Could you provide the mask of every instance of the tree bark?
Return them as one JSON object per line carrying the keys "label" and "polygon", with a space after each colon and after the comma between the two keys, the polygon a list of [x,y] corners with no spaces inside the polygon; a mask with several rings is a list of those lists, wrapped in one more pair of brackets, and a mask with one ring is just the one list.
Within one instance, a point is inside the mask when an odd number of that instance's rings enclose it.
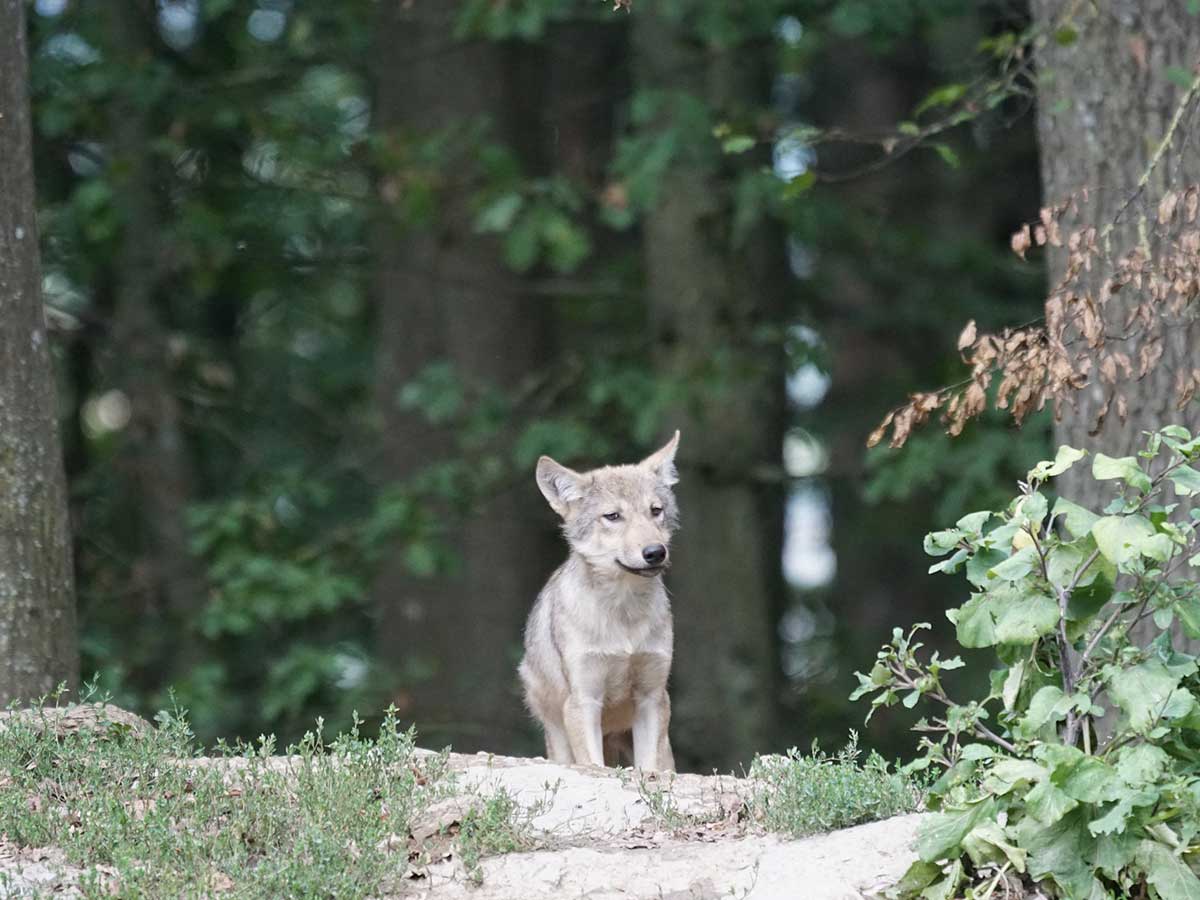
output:
{"label": "tree bark", "polygon": [[[1037,122],[1045,203],[1052,204],[1085,187],[1090,194],[1083,221],[1070,223],[1072,228],[1090,224],[1102,230],[1134,194],[1183,97],[1184,88],[1168,77],[1172,66],[1190,74],[1200,60],[1200,29],[1185,0],[1116,0],[1101,4],[1083,4],[1070,23],[1079,36],[1066,46],[1051,40],[1040,60]],[[1124,424],[1111,411],[1095,434],[1096,418],[1105,401],[1098,380],[1082,391],[1056,427],[1057,441],[1118,456],[1131,454],[1145,442],[1143,432],[1174,423],[1200,431],[1200,402],[1176,410],[1173,386],[1176,372],[1200,367],[1200,327],[1193,323],[1165,331],[1163,360],[1144,378],[1119,387],[1127,398],[1129,414]],[[1113,255],[1118,258],[1138,246],[1139,230],[1165,190],[1195,183],[1200,177],[1200,146],[1188,138],[1196,123],[1193,107],[1177,131],[1137,201],[1128,208],[1110,234]],[[1061,492],[1091,509],[1102,509],[1113,495],[1111,486],[1076,468],[1059,479]],[[1104,313],[1111,333],[1121,333],[1127,310],[1138,301],[1138,292],[1129,287],[1109,301]],[[1054,0],[1034,0],[1034,22],[1043,29],[1054,29],[1065,5]],[[1068,251],[1047,246],[1050,284],[1057,284],[1065,271]],[[1137,360],[1140,345],[1136,341],[1123,343],[1122,350]],[[1094,291],[1105,272],[1102,266],[1087,286]]]}
{"label": "tree bark", "polygon": [[[663,180],[656,205],[643,222],[643,252],[656,356],[666,377],[694,385],[711,376],[714,389],[689,395],[689,405],[678,410],[681,428],[679,501],[683,520],[668,581],[674,599],[676,648],[672,677],[672,740],[681,769],[735,766],[770,744],[776,727],[778,655],[776,628],[785,602],[781,567],[784,487],[780,474],[784,423],[784,363],[781,344],[761,340],[761,332],[783,324],[783,294],[789,281],[781,233],[762,225],[737,248],[731,240],[729,198],[733,182],[717,165],[676,159]],[[690,92],[717,110],[760,107],[769,96],[769,78],[756,53],[711,54],[680,25],[647,8],[639,9],[633,26],[636,80],[643,89]],[[676,423],[663,422],[664,435]]]}
{"label": "tree bark", "polygon": [[31,700],[54,689],[61,681],[73,688],[79,678],[70,536],[65,479],[56,419],[55,387],[42,301],[29,108],[24,0],[0,0],[0,387],[0,707],[14,700]]}
{"label": "tree bark", "polygon": [[[176,648],[162,657],[169,660],[167,678],[184,676],[197,648],[189,627],[206,598],[206,578],[201,563],[191,554],[184,512],[194,496],[194,476],[169,359],[164,272],[169,251],[160,204],[150,108],[137,97],[132,80],[127,82],[114,102],[110,127],[111,170],[122,228],[113,274],[114,296],[114,341],[109,350],[117,381],[129,399],[128,451],[122,467],[141,511],[143,548],[154,598],[171,621],[169,631]],[[146,4],[131,1],[106,5],[108,33],[112,49],[126,59],[135,72],[152,59],[154,11]]]}
{"label": "tree bark", "polygon": [[[532,308],[520,280],[504,265],[497,240],[473,233],[471,159],[442,166],[433,223],[400,224],[385,215],[376,226],[378,273],[375,287],[380,340],[377,386],[387,456],[382,474],[389,480],[408,481],[425,469],[454,457],[460,450],[451,434],[396,404],[398,390],[432,363],[446,361],[469,393],[514,390],[547,353],[540,311]],[[532,472],[521,488],[479,498],[466,520],[456,524],[452,510],[433,511],[442,524],[441,538],[460,561],[453,571],[422,579],[409,573],[401,552],[386,563],[375,589],[382,657],[389,662],[418,659],[427,677],[407,687],[408,713],[432,742],[452,741],[459,750],[518,748],[528,731],[515,681],[515,663],[524,619],[538,589],[537,565],[544,534]],[[381,15],[375,65],[377,123],[397,143],[463,126],[490,123],[489,137],[519,151],[522,137],[512,125],[513,61],[507,47],[487,40],[460,40],[453,31],[462,4],[388,4]],[[390,173],[383,172],[378,186],[385,203],[399,190]],[[506,449],[511,435],[500,435],[494,445]]]}
{"label": "tree bark", "polygon": [[[1045,202],[1053,203],[1086,186],[1091,195],[1087,210],[1098,229],[1112,220],[1135,191],[1185,91],[1167,76],[1170,66],[1190,72],[1200,59],[1200,29],[1185,0],[1115,0],[1110,4],[1086,5],[1073,23],[1079,37],[1066,47],[1051,41],[1041,63],[1037,117]],[[1193,429],[1200,427],[1200,403],[1175,410],[1173,388],[1175,370],[1200,366],[1200,330],[1193,326],[1168,334],[1162,362],[1143,380],[1126,385],[1130,416],[1125,424],[1109,414],[1098,436],[1090,433],[1104,397],[1098,385],[1082,391],[1076,409],[1069,409],[1056,430],[1060,441],[1077,446],[1093,446],[1110,454],[1125,455],[1144,442],[1141,433],[1175,421]],[[1118,256],[1136,247],[1145,202],[1155,203],[1168,187],[1195,182],[1200,174],[1200,146],[1187,139],[1185,126],[1167,149],[1143,193],[1112,231],[1111,245]],[[1068,474],[1071,492],[1089,501],[1108,494],[1108,488],[1074,472]],[[1119,325],[1138,293],[1129,289],[1110,300],[1106,314]],[[1051,27],[1063,4],[1049,0],[1036,0],[1033,5],[1037,25]],[[1058,283],[1066,267],[1067,249],[1047,247],[1050,284]],[[1123,348],[1136,360],[1138,346]]]}

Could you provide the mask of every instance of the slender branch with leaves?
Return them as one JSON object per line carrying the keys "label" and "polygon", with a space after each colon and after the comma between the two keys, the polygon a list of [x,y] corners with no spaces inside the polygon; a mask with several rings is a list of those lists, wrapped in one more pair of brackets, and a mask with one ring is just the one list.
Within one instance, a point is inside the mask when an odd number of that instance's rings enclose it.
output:
{"label": "slender branch with leaves", "polygon": [[[917,636],[928,624],[896,630],[851,698],[871,697],[872,709],[931,701],[938,713],[917,722],[920,755],[908,769],[939,771],[926,802],[940,812],[925,825],[918,840],[919,858],[895,890],[895,897],[988,897],[1001,886],[1017,897],[1030,887],[1063,898],[1155,897],[1170,900],[1200,897],[1200,792],[1200,658],[1175,649],[1170,634],[1176,619],[1189,637],[1200,637],[1200,584],[1175,577],[1182,566],[1200,563],[1200,511],[1180,518],[1176,499],[1200,494],[1200,439],[1177,425],[1150,434],[1138,455],[1114,459],[1098,452],[1090,459],[1093,478],[1114,484],[1112,501],[1101,511],[1047,493],[1053,479],[1084,460],[1088,452],[1065,446],[1032,469],[1007,509],[975,512],[925,538],[925,552],[940,559],[929,571],[964,575],[973,593],[963,605],[947,613],[962,648],[993,648],[998,666],[990,672],[990,690],[982,699],[954,700],[941,683],[944,672],[965,667],[962,658],[923,657]],[[1144,647],[1130,639],[1133,626],[1150,619],[1158,635]]]}

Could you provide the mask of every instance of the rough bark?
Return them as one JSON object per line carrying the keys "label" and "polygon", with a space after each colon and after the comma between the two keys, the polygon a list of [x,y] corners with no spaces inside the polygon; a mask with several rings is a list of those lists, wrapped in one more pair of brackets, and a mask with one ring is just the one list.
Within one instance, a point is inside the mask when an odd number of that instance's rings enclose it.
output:
{"label": "rough bark", "polygon": [[29,700],[52,690],[61,681],[73,687],[79,676],[69,524],[64,473],[57,427],[55,389],[42,301],[32,158],[31,124],[27,93],[27,55],[23,0],[0,0],[0,707],[16,699]]}
{"label": "rough bark", "polygon": [[[518,278],[505,267],[496,241],[473,232],[471,160],[443,167],[434,224],[404,229],[385,219],[376,228],[376,298],[380,340],[377,386],[387,450],[384,477],[406,480],[457,451],[451,435],[396,405],[397,391],[430,363],[447,360],[468,390],[512,390],[537,367],[545,348],[538,315]],[[524,489],[482,498],[464,523],[449,525],[441,536],[460,559],[455,571],[421,579],[408,573],[401,554],[386,564],[375,589],[382,657],[394,664],[414,657],[427,666],[428,677],[410,687],[408,712],[431,739],[451,741],[459,749],[514,747],[528,730],[516,687],[514,661],[524,619],[538,588],[536,559],[543,541],[532,471]],[[389,5],[381,14],[375,69],[377,122],[400,141],[466,125],[490,122],[492,138],[520,148],[510,109],[514,75],[508,48],[490,41],[457,41],[453,30],[460,3]],[[379,180],[385,202],[397,187],[385,171]]]}
{"label": "rough bark", "polygon": [[[644,221],[643,248],[656,357],[667,376],[696,385],[717,359],[729,362],[717,375],[718,389],[689,397],[690,404],[678,410],[681,430],[679,498],[683,521],[668,582],[674,598],[676,650],[672,676],[672,732],[677,760],[684,770],[699,764],[728,768],[770,744],[776,722],[778,655],[776,627],[784,602],[781,563],[783,516],[782,454],[784,389],[782,348],[756,339],[756,329],[781,324],[783,291],[789,279],[783,255],[783,239],[773,228],[761,227],[736,248],[731,242],[728,201],[730,180],[714,166],[681,160],[673,165],[661,183],[657,204]],[[718,109],[760,106],[769,95],[769,81],[755,53],[708,54],[685,30],[649,9],[640,10],[633,25],[636,79],[643,88],[691,92]],[[676,423],[663,422],[664,435]]]}
{"label": "rough bark", "polygon": [[[1051,41],[1040,60],[1037,124],[1045,202],[1053,203],[1086,186],[1090,196],[1084,222],[1101,229],[1114,220],[1122,206],[1133,196],[1185,92],[1168,74],[1173,66],[1190,73],[1200,59],[1200,29],[1185,0],[1115,0],[1105,4],[1083,4],[1071,22],[1079,37],[1067,46]],[[1200,404],[1193,402],[1180,411],[1175,408],[1173,385],[1176,371],[1200,366],[1200,326],[1193,324],[1166,332],[1162,362],[1142,380],[1124,385],[1130,415],[1124,423],[1110,413],[1098,433],[1093,433],[1104,394],[1096,383],[1079,394],[1077,406],[1068,409],[1056,429],[1057,441],[1120,456],[1130,454],[1145,441],[1142,432],[1173,423],[1200,430]],[[1186,116],[1138,199],[1124,213],[1111,233],[1111,249],[1117,257],[1138,246],[1140,224],[1165,190],[1200,180],[1200,145],[1190,138],[1195,126],[1194,109]],[[1063,480],[1063,492],[1092,509],[1103,508],[1111,497],[1111,485],[1093,481],[1084,471],[1071,471]],[[1109,302],[1105,313],[1114,333],[1120,333],[1126,312],[1138,293],[1128,289]],[[1054,28],[1065,6],[1055,0],[1034,0],[1034,23],[1043,28]],[[1049,278],[1052,285],[1060,281],[1066,265],[1066,251],[1048,247]],[[1136,360],[1140,346],[1128,341],[1122,349]]]}
{"label": "rough bark", "polygon": [[[123,225],[113,273],[114,313],[113,371],[131,406],[122,471],[140,507],[144,561],[153,598],[172,621],[170,631],[180,650],[170,654],[169,676],[183,675],[195,645],[186,628],[206,599],[206,580],[201,564],[190,552],[184,512],[194,495],[194,478],[169,359],[164,276],[169,252],[152,141],[151,112],[130,84],[114,102],[110,130],[111,174]],[[111,46],[136,69],[150,60],[153,43],[153,11],[143,3],[125,2],[106,5]]]}

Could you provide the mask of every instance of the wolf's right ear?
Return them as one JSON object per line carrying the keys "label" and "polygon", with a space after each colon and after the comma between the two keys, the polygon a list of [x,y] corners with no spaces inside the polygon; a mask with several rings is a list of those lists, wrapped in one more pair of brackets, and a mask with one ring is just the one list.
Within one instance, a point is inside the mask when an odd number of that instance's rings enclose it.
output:
{"label": "wolf's right ear", "polygon": [[583,476],[573,470],[561,465],[548,456],[541,456],[537,464],[536,475],[539,488],[553,510],[565,518],[569,504],[583,498],[582,488]]}
{"label": "wolf's right ear", "polygon": [[640,466],[653,472],[663,486],[670,487],[678,482],[678,475],[674,461],[680,437],[680,433],[677,429],[670,441],[657,451],[641,461]]}

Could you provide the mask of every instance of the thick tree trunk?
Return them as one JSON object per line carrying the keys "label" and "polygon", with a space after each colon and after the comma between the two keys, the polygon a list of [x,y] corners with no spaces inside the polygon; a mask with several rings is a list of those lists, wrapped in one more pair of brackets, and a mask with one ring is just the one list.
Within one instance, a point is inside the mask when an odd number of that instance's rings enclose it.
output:
{"label": "thick tree trunk", "polygon": [[[206,599],[206,580],[202,566],[190,551],[184,510],[193,497],[194,478],[169,361],[163,276],[167,253],[153,151],[150,111],[130,84],[113,106],[110,140],[115,193],[123,227],[114,269],[114,359],[109,360],[131,405],[124,470],[142,514],[144,552],[155,597],[171,621],[171,638],[179,648],[167,654],[169,677],[183,676],[196,648],[187,627]],[[110,45],[136,69],[151,60],[154,14],[152,7],[132,1],[108,4]]]}
{"label": "thick tree trunk", "polygon": [[69,524],[64,473],[57,427],[55,391],[42,300],[29,112],[24,0],[0,0],[0,708],[13,700],[29,700],[52,690],[61,681],[73,687],[79,677]]}
{"label": "thick tree trunk", "polygon": [[[1082,5],[1071,23],[1079,36],[1065,47],[1052,40],[1039,61],[1038,131],[1045,202],[1054,203],[1085,187],[1090,193],[1084,220],[1070,225],[1090,224],[1102,230],[1136,192],[1183,96],[1184,89],[1169,77],[1174,67],[1190,74],[1200,60],[1200,27],[1186,0],[1113,0],[1107,3]],[[1105,395],[1097,382],[1080,393],[1077,407],[1068,410],[1056,430],[1057,441],[1118,456],[1130,454],[1145,442],[1142,432],[1173,423],[1200,430],[1200,402],[1176,410],[1173,386],[1176,372],[1200,366],[1200,327],[1194,324],[1168,330],[1164,335],[1164,353],[1160,364],[1141,381],[1130,381],[1120,388],[1128,400],[1129,416],[1124,424],[1110,412],[1097,435],[1092,432]],[[1138,246],[1140,229],[1168,186],[1177,188],[1200,180],[1200,146],[1192,138],[1196,118],[1190,114],[1178,129],[1137,202],[1131,204],[1111,233],[1111,249],[1118,258]],[[1064,476],[1063,492],[1090,508],[1103,508],[1111,497],[1111,486],[1076,470]],[[1105,313],[1111,332],[1120,334],[1129,305],[1137,302],[1137,292],[1128,288],[1109,301]],[[1043,28],[1054,28],[1064,5],[1056,0],[1034,0],[1034,21]],[[1050,284],[1060,281],[1066,266],[1066,250],[1047,247]],[[1121,349],[1137,360],[1139,346],[1126,341]],[[1105,275],[1102,266],[1093,282]]]}
{"label": "thick tree trunk", "polygon": [[[1065,47],[1052,41],[1042,58],[1039,84],[1038,127],[1045,201],[1051,204],[1086,186],[1091,197],[1087,210],[1097,228],[1106,225],[1133,194],[1185,91],[1167,75],[1172,66],[1190,72],[1200,60],[1200,29],[1185,0],[1118,0],[1085,8],[1073,22],[1079,38]],[[1124,425],[1113,414],[1107,417],[1098,436],[1090,434],[1103,398],[1099,385],[1080,393],[1078,408],[1068,411],[1056,432],[1061,442],[1092,447],[1123,456],[1144,441],[1141,432],[1175,421],[1200,429],[1200,404],[1191,404],[1181,411],[1174,409],[1173,383],[1176,369],[1200,366],[1200,329],[1193,327],[1169,333],[1162,363],[1143,380],[1126,386],[1130,416]],[[1200,179],[1200,146],[1187,139],[1187,120],[1152,175],[1141,199],[1129,208],[1111,234],[1113,253],[1120,255],[1136,247],[1146,202],[1155,203],[1170,185],[1177,187]],[[1062,3],[1038,0],[1033,5],[1037,24],[1049,27],[1061,11]],[[1058,283],[1066,267],[1066,249],[1048,248],[1050,284]],[[1122,322],[1136,291],[1121,292],[1109,303],[1108,314],[1114,322]],[[1075,494],[1090,489],[1098,502],[1108,488],[1081,476],[1069,486]],[[1122,347],[1136,360],[1138,347]]]}
{"label": "thick tree trunk", "polygon": [[[674,598],[676,649],[671,688],[673,745],[680,768],[734,766],[769,746],[776,726],[778,655],[776,627],[784,603],[781,561],[784,486],[781,481],[784,389],[782,347],[760,339],[761,332],[782,324],[782,298],[788,279],[782,235],[764,226],[735,248],[730,239],[729,181],[715,167],[681,160],[673,164],[660,187],[659,200],[644,222],[644,255],[653,331],[664,375],[695,385],[712,375],[713,390],[690,397],[688,407],[679,409],[681,482],[678,489],[683,524],[668,581]],[[680,25],[668,22],[650,7],[640,9],[633,24],[637,80],[646,89],[691,92],[719,110],[760,106],[769,95],[769,83],[755,53],[729,53],[712,56]],[[664,435],[676,422],[663,422]]]}
{"label": "thick tree trunk", "polygon": [[[384,477],[402,481],[446,460],[457,449],[451,435],[396,405],[397,391],[432,362],[447,361],[469,391],[512,390],[537,367],[545,348],[539,311],[532,308],[519,280],[504,266],[497,241],[473,233],[471,159],[443,167],[434,223],[404,228],[384,219],[376,228],[379,345],[378,393],[387,449]],[[416,659],[429,674],[423,682],[411,686],[409,714],[434,744],[449,739],[458,750],[515,748],[528,728],[516,686],[514,665],[524,619],[538,589],[536,560],[543,541],[532,471],[524,488],[477,502],[466,522],[450,525],[441,536],[461,561],[453,572],[420,579],[407,572],[402,553],[387,563],[376,587],[381,653],[388,662]],[[376,116],[380,127],[400,140],[419,139],[459,126],[491,123],[490,137],[519,148],[520,136],[501,130],[510,123],[511,61],[506,47],[486,41],[459,41],[453,35],[460,4],[390,4],[381,14],[376,62]],[[380,191],[386,202],[397,188],[388,173],[381,174]],[[438,517],[444,523],[454,521],[450,513]]]}

